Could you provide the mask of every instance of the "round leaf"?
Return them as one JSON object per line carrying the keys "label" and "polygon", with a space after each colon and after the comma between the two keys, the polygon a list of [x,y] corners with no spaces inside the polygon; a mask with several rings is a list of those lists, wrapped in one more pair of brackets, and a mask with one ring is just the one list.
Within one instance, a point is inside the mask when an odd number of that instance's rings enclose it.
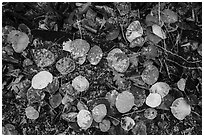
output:
{"label": "round leaf", "polygon": [[153,84],[149,90],[150,90],[150,93],[156,93],[160,94],[163,99],[167,94],[168,94],[170,89],[171,89],[169,85],[167,83],[163,82],[158,82],[154,84]]}
{"label": "round leaf", "polygon": [[153,65],[150,65],[146,66],[146,67],[143,71],[141,76],[143,81],[148,84],[151,85],[155,83],[158,79],[159,75],[159,71],[157,67]]}
{"label": "round leaf", "polygon": [[102,49],[98,46],[96,45],[92,47],[88,53],[88,57],[87,58],[89,62],[93,65],[97,65],[100,61],[102,58],[103,54]]}
{"label": "round leaf", "polygon": [[65,75],[74,71],[75,67],[75,64],[73,60],[69,58],[65,57],[63,58],[61,58],[61,59],[57,61],[56,65],[56,69],[63,75]]}
{"label": "round leaf", "polygon": [[82,111],[81,109],[77,115],[77,124],[80,126],[78,127],[82,127],[81,128],[86,130],[87,129],[91,126],[93,119],[90,112],[88,110],[84,110],[84,108]]}
{"label": "round leaf", "polygon": [[183,97],[179,97],[181,98],[178,98],[173,102],[171,108],[170,106],[171,110],[171,111],[174,116],[175,117],[180,120],[182,120],[191,113],[191,106],[189,104],[188,105],[186,101]]}
{"label": "round leaf", "polygon": [[119,48],[114,48],[116,49],[111,50],[108,54],[107,58],[106,58],[108,62],[108,65],[113,68],[117,71],[122,73],[126,71],[128,68],[130,63],[129,59],[126,54],[122,52]]}
{"label": "round leaf", "polygon": [[39,116],[39,112],[31,106],[30,106],[26,108],[25,111],[26,115],[28,119],[33,119],[34,120],[38,118]]}
{"label": "round leaf", "polygon": [[122,93],[118,94],[118,95],[116,99],[116,106],[117,110],[121,113],[125,113],[131,110],[134,104],[134,98],[133,94],[127,91],[123,91]]}
{"label": "round leaf", "polygon": [[49,66],[53,64],[55,60],[55,55],[50,51],[46,49],[39,49],[34,52],[34,56],[33,57],[35,62],[38,67],[45,67]]}
{"label": "round leaf", "polygon": [[155,109],[151,108],[147,108],[144,113],[144,116],[148,119],[152,120],[152,119],[156,118],[157,114],[157,111]]}
{"label": "round leaf", "polygon": [[99,121],[100,123],[105,116],[106,116],[107,112],[106,106],[104,104],[100,104],[96,106],[95,106],[92,111],[92,115],[94,120],[99,123]]}
{"label": "round leaf", "polygon": [[7,38],[7,41],[10,43],[12,43],[12,46],[15,52],[20,53],[24,50],[25,50],[29,43],[29,36],[28,38],[27,34],[24,33],[19,31],[13,30],[9,33],[9,34]]}
{"label": "round leaf", "polygon": [[51,84],[53,80],[53,76],[50,72],[46,71],[42,71],[38,73],[32,78],[32,87],[35,89],[42,89],[46,87],[47,87],[47,86],[50,82]]}
{"label": "round leaf", "polygon": [[86,41],[81,39],[76,39],[72,41],[70,46],[71,52],[72,55],[75,60],[76,58],[85,56],[88,52],[90,48],[90,44]]}
{"label": "round leaf", "polygon": [[61,103],[62,101],[62,95],[61,97],[60,93],[56,93],[58,94],[52,95],[49,99],[50,104],[53,108],[57,108]]}
{"label": "round leaf", "polygon": [[146,100],[146,104],[151,107],[154,108],[160,105],[161,103],[161,95],[157,93],[151,93],[147,96]]}
{"label": "round leaf", "polygon": [[76,77],[72,80],[72,85],[74,89],[80,92],[82,92],[88,89],[89,88],[89,84],[88,80],[84,77],[80,75]]}
{"label": "round leaf", "polygon": [[182,78],[177,82],[177,86],[179,90],[184,91],[185,90],[186,80],[187,79]]}
{"label": "round leaf", "polygon": [[165,9],[162,13],[161,16],[161,20],[166,23],[174,23],[178,21],[178,15],[173,11],[169,9]]}

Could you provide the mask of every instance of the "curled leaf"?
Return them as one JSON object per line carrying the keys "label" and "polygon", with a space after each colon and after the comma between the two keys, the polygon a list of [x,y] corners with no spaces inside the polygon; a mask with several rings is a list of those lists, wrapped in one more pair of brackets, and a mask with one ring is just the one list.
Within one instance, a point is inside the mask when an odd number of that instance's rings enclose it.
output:
{"label": "curled leaf", "polygon": [[100,124],[99,122],[99,127],[102,132],[106,132],[110,129],[111,125],[111,122],[109,120],[105,119],[104,118]]}
{"label": "curled leaf", "polygon": [[50,94],[54,94],[59,88],[59,81],[57,77],[54,77],[52,83],[48,84],[47,89],[47,90]]}
{"label": "curled leaf", "polygon": [[79,111],[83,109],[88,110],[88,107],[85,105],[87,104],[85,104],[81,101],[80,100],[77,104],[77,108]]}
{"label": "curled leaf", "polygon": [[18,133],[14,125],[10,124],[6,124],[6,125],[2,127],[2,134],[5,135],[18,135]]}
{"label": "curled leaf", "polygon": [[135,125],[135,121],[130,117],[126,116],[126,117],[121,118],[121,127],[126,131],[128,131],[132,129]]}
{"label": "curled leaf", "polygon": [[31,33],[31,31],[29,27],[22,23],[22,25],[21,23],[18,27],[18,31],[19,30],[22,32],[26,33],[28,35],[32,34]]}
{"label": "curled leaf", "polygon": [[139,121],[138,123],[137,121],[133,129],[132,130],[133,134],[136,135],[147,135],[147,131],[146,133],[147,129],[147,128],[144,122],[143,121]]}
{"label": "curled leaf", "polygon": [[27,92],[27,99],[30,104],[34,103],[39,102],[44,98],[45,94],[42,90],[38,89],[34,89],[33,87],[30,87]]}
{"label": "curled leaf", "polygon": [[107,92],[106,97],[105,98],[109,101],[111,106],[114,106],[115,104],[116,99],[118,95],[118,92],[115,90],[110,91],[112,92]]}
{"label": "curled leaf", "polygon": [[114,29],[114,30],[110,32],[106,35],[106,39],[109,40],[113,40],[117,38],[120,32],[119,29]]}
{"label": "curled leaf", "polygon": [[143,35],[143,29],[139,21],[133,21],[128,27],[126,33],[126,37],[129,42],[132,42],[135,38],[140,37]]}
{"label": "curled leaf", "polygon": [[136,38],[130,43],[129,47],[131,48],[138,47],[142,47],[144,45],[145,41],[146,40],[142,37],[138,37]]}
{"label": "curled leaf", "polygon": [[78,113],[74,112],[68,112],[70,113],[65,113],[61,114],[61,118],[66,121],[69,122],[76,122],[77,116]]}
{"label": "curled leaf", "polygon": [[74,101],[75,98],[70,95],[66,94],[65,94],[61,101],[62,104],[65,105]]}

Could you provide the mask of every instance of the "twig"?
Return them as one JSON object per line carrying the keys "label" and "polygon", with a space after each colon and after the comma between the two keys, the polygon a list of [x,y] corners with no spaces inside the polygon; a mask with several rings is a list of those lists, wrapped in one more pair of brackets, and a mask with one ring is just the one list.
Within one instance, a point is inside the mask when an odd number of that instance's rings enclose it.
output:
{"label": "twig", "polygon": [[80,22],[81,21],[77,20],[77,24],[79,31],[81,39],[82,39],[82,34],[81,29],[81,25],[79,24]]}
{"label": "twig", "polygon": [[119,122],[120,122],[118,119],[113,117],[109,115],[106,115],[109,117]]}
{"label": "twig", "polygon": [[132,112],[124,114],[123,113],[123,117],[124,115],[128,115],[131,114],[131,115],[135,113],[139,113],[145,111],[145,109],[141,109],[143,110],[136,110]]}
{"label": "twig", "polygon": [[120,26],[122,33],[123,39],[124,39],[126,43],[128,43],[126,39],[123,31],[123,27],[121,23]]}
{"label": "twig", "polygon": [[167,72],[169,78],[171,79],[170,76],[169,69],[167,65],[165,59],[164,62]]}
{"label": "twig", "polygon": [[160,2],[158,3],[159,7],[158,5],[158,12],[159,22],[159,24],[161,20],[160,11]]}
{"label": "twig", "polygon": [[174,56],[175,56],[185,61],[186,62],[191,64],[192,62],[192,64],[202,62],[202,60],[194,61],[189,61],[184,58],[183,57],[176,54],[170,51],[169,51],[162,47],[158,45],[155,45],[160,48],[166,52],[173,55]]}
{"label": "twig", "polygon": [[179,66],[186,69],[192,69],[190,70],[195,69],[203,70],[202,69],[201,67],[187,67],[180,64],[174,61],[167,58],[165,59],[168,61],[174,63]]}

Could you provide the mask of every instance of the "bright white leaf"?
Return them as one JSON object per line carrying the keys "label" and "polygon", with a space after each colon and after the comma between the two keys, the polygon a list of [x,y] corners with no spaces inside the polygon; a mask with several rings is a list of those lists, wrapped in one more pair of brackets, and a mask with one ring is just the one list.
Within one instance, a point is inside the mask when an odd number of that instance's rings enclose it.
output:
{"label": "bright white leaf", "polygon": [[35,89],[42,89],[48,86],[49,83],[52,83],[53,79],[53,76],[50,72],[46,71],[42,71],[38,73],[32,78],[32,87]]}
{"label": "bright white leaf", "polygon": [[147,96],[146,100],[146,104],[151,107],[154,108],[160,105],[161,103],[161,95],[157,93],[151,93]]}
{"label": "bright white leaf", "polygon": [[72,48],[71,49],[71,44],[72,40],[69,39],[69,41],[63,42],[63,50],[70,52],[71,52]]}
{"label": "bright white leaf", "polygon": [[166,39],[166,35],[164,31],[163,31],[161,27],[155,24],[153,26],[152,24],[152,29],[153,33],[162,39]]}

